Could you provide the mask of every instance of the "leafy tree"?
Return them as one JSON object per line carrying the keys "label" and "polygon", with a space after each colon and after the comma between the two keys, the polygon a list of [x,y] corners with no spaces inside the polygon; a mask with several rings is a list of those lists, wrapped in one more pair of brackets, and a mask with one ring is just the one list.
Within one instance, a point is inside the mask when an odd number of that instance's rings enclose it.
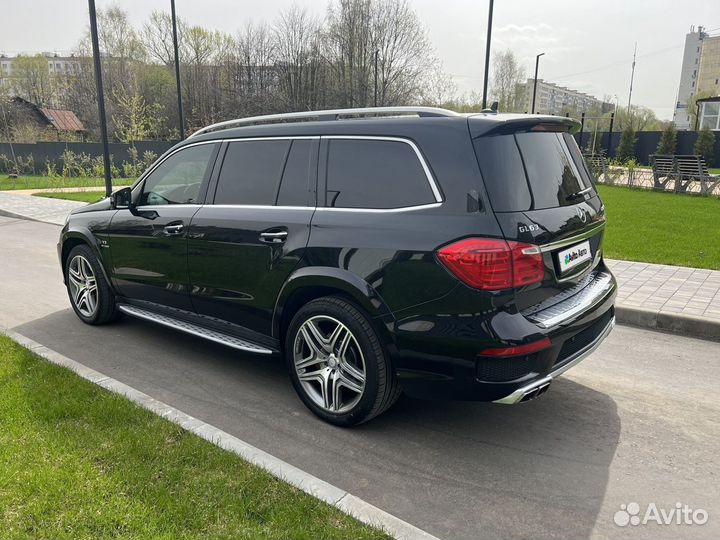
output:
{"label": "leafy tree", "polygon": [[622,163],[627,163],[628,161],[636,159],[635,151],[635,147],[637,140],[634,129],[630,126],[627,126],[623,131],[617,151],[617,159]]}
{"label": "leafy tree", "polygon": [[677,132],[673,123],[671,121],[663,132],[656,151],[657,154],[666,155],[672,155],[676,153],[677,141]]}
{"label": "leafy tree", "polygon": [[703,157],[708,166],[712,166],[713,162],[714,154],[715,137],[713,132],[709,127],[705,127],[700,131],[694,146],[695,154]]}

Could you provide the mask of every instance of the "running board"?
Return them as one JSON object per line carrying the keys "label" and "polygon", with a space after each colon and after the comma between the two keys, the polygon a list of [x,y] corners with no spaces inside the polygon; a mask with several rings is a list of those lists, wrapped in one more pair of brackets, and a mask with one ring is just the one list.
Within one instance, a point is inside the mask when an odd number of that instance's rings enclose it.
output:
{"label": "running board", "polygon": [[126,304],[122,304],[117,306],[121,312],[134,317],[147,320],[178,330],[227,346],[247,352],[262,354],[272,354],[273,351],[269,349],[243,339],[210,329],[165,315],[159,314],[139,307]]}

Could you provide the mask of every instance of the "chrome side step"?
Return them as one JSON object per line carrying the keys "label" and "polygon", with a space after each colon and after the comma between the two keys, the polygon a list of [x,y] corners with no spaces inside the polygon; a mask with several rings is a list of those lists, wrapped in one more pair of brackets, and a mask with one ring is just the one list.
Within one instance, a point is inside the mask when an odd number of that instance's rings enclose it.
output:
{"label": "chrome side step", "polygon": [[159,314],[139,307],[126,304],[120,304],[117,308],[124,313],[131,316],[147,320],[178,330],[224,345],[247,352],[262,354],[272,354],[273,351],[264,347],[240,338],[226,334],[168,316]]}

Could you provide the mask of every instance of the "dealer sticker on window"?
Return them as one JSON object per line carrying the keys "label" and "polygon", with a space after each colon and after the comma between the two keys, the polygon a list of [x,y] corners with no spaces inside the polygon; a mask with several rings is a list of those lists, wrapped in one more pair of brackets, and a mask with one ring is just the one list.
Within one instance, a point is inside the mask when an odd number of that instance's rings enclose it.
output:
{"label": "dealer sticker on window", "polygon": [[561,251],[557,254],[558,258],[561,274],[591,259],[591,250],[589,241],[585,241],[565,250]]}

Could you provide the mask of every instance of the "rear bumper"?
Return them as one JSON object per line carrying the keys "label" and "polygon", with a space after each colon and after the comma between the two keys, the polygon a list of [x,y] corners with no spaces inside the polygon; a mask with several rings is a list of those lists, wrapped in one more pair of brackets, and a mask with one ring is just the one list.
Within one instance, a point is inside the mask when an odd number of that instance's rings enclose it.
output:
{"label": "rear bumper", "polygon": [[[613,275],[603,268],[609,279],[600,293],[559,324],[548,327],[522,313],[494,309],[491,302],[472,313],[448,313],[448,305],[470,304],[467,291],[458,291],[457,297],[443,299],[444,305],[424,305],[424,313],[398,319],[393,332],[395,340],[393,354],[397,374],[407,394],[422,399],[489,401],[504,403],[516,403],[543,393],[555,378],[581,361],[597,349],[613,328],[615,316],[614,307],[617,285]],[[479,352],[487,348],[534,342],[549,337],[551,346],[537,353],[517,357],[495,358],[481,356]],[[427,315],[434,310],[437,315]]]}
{"label": "rear bumper", "polygon": [[494,400],[495,403],[510,404],[515,404],[532,399],[544,393],[549,387],[553,380],[572,367],[576,365],[596,350],[602,342],[611,332],[615,324],[615,317],[613,316],[610,321],[600,334],[588,345],[568,358],[562,365],[552,370],[546,377],[519,388],[508,395],[500,399]]}

